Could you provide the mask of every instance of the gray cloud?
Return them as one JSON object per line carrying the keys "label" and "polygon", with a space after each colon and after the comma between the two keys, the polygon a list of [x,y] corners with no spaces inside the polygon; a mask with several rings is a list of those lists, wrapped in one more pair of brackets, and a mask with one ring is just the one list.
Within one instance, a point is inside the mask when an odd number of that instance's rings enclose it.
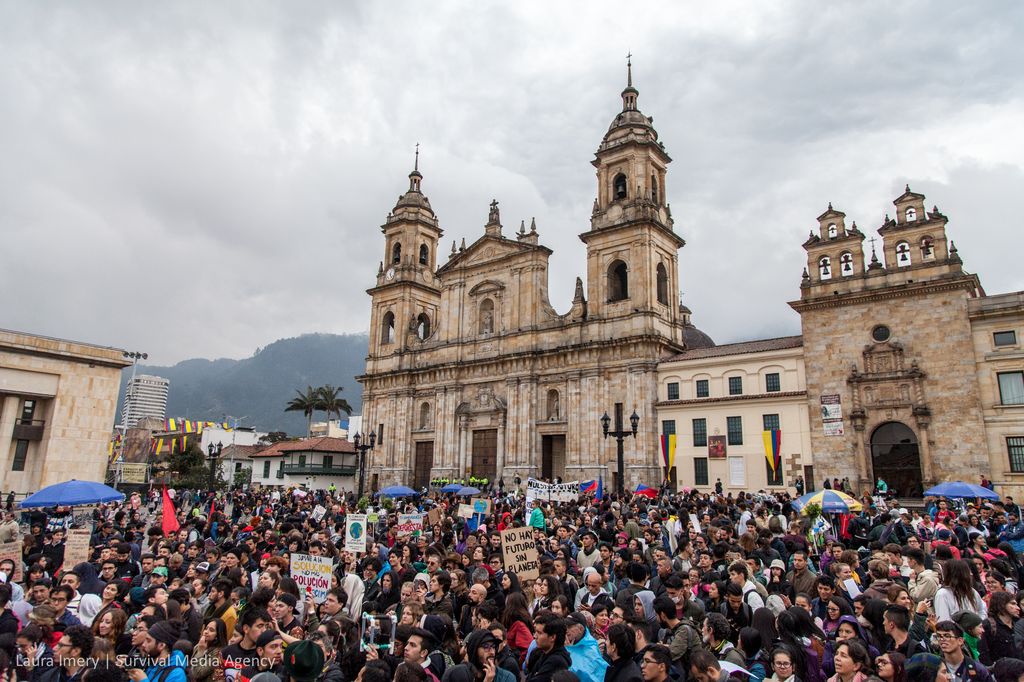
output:
{"label": "gray cloud", "polygon": [[369,323],[367,295],[384,248],[378,227],[406,185],[414,143],[421,142],[424,185],[449,240],[480,236],[490,199],[499,199],[507,234],[536,215],[542,241],[551,248],[551,303],[565,311],[586,255],[577,235],[587,228],[595,185],[591,157],[619,105],[625,51],[632,49],[640,101],[674,158],[667,187],[678,229],[689,242],[681,256],[682,286],[696,321],[720,342],[796,331],[800,322],[785,303],[796,297],[804,256],[800,244],[829,200],[867,231],[875,229],[906,181],[951,217],[950,234],[990,292],[1024,288],[1019,270],[1004,255],[1024,246],[1005,206],[1024,189],[1021,83],[1016,73],[1024,51],[1012,32],[1024,19],[1020,4],[902,3],[738,3],[645,5],[624,13],[619,3],[478,5],[459,3],[98,3],[0,4],[0,122],[4,152],[0,159],[0,286],[7,293],[0,326],[149,351],[160,365],[191,356],[242,356],[276,338],[312,331],[362,331]]}

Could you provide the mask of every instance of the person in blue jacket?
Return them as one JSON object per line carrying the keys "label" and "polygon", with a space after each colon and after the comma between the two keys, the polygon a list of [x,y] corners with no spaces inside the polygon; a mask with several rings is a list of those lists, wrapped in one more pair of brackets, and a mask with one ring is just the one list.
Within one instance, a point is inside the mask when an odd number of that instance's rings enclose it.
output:
{"label": "person in blue jacket", "polygon": [[127,672],[133,682],[187,682],[186,668],[188,662],[184,652],[173,650],[174,645],[181,637],[180,628],[172,622],[162,621],[153,625],[147,633],[140,648],[152,664],[144,671],[138,668],[130,668]]}

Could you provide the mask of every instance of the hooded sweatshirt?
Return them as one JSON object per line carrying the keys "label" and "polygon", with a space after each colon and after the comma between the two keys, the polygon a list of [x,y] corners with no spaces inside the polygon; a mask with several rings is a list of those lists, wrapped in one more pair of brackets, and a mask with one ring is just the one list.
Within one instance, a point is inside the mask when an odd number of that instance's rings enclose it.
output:
{"label": "hooded sweatshirt", "polygon": [[[467,636],[465,642],[467,657],[465,662],[451,667],[445,672],[442,678],[443,682],[478,682],[484,678],[485,669],[478,656],[478,648],[483,641],[489,639],[494,642],[493,636],[488,630],[476,629]],[[497,661],[495,658],[495,673],[494,682],[517,682],[515,676],[507,670],[497,665]]]}

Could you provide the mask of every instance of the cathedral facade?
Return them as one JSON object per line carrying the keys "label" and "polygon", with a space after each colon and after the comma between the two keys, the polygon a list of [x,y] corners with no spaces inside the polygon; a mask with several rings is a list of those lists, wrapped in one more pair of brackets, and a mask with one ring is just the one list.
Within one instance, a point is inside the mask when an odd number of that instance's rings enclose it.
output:
{"label": "cathedral facade", "polygon": [[632,412],[638,417],[635,437],[625,438],[625,486],[657,485],[664,476],[659,454],[656,403],[659,360],[687,349],[714,343],[690,324],[689,311],[678,303],[678,251],[686,242],[675,232],[666,194],[667,167],[671,161],[649,118],[640,112],[630,73],[621,106],[595,153],[596,195],[589,227],[578,236],[586,245],[586,285],[579,276],[570,310],[560,315],[548,301],[548,261],[552,251],[541,244],[535,223],[506,237],[497,201],[492,202],[483,234],[469,245],[454,246],[443,262],[439,250],[443,229],[422,189],[418,164],[409,177],[409,186],[382,224],[384,256],[371,295],[370,349],[362,382],[364,424],[379,435],[366,463],[370,489],[394,483],[423,487],[433,477],[478,477],[510,483],[516,476],[573,479],[604,477],[607,486],[616,484],[618,474],[616,441],[603,436],[601,417],[621,414],[627,431]]}

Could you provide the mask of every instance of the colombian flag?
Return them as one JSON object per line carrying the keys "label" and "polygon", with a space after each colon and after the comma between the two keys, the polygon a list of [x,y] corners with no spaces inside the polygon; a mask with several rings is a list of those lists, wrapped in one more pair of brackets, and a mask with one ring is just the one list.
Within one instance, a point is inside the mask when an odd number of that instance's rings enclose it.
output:
{"label": "colombian flag", "polygon": [[782,435],[780,429],[763,430],[763,441],[765,453],[768,465],[772,471],[773,477],[777,477],[781,466],[781,439]]}
{"label": "colombian flag", "polygon": [[674,465],[674,460],[676,445],[676,434],[663,434],[660,438],[664,464],[666,468],[666,472],[670,472]]}

